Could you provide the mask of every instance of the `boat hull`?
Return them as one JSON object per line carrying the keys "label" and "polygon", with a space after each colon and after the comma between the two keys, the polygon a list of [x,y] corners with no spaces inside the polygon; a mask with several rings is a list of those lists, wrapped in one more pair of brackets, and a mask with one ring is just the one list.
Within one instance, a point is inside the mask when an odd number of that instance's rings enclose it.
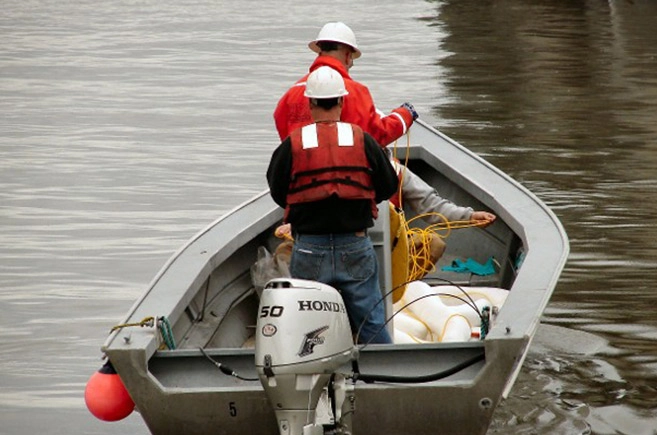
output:
{"label": "boat hull", "polygon": [[[485,434],[495,408],[508,393],[520,369],[542,313],[549,300],[568,255],[568,239],[556,216],[537,198],[518,183],[460,145],[420,121],[411,131],[411,147],[399,150],[399,154],[418,175],[456,203],[493,211],[499,218],[490,228],[455,231],[448,239],[446,257],[473,258],[481,263],[490,257],[498,258],[499,268],[492,277],[436,272],[425,279],[434,286],[447,281],[463,287],[485,285],[509,290],[509,294],[484,340],[450,343],[370,346],[360,349],[357,374],[348,365],[341,370],[354,378],[354,412],[349,416],[354,434]],[[129,325],[149,316],[171,325],[176,347],[170,350],[159,328],[117,328],[101,348],[114,365],[152,434],[279,434],[276,417],[256,373],[254,350],[251,345],[258,308],[258,293],[251,280],[250,270],[263,246],[272,252],[277,242],[272,233],[282,218],[282,212],[265,191],[225,215],[195,236],[168,261],[122,322]],[[379,257],[382,289],[391,291],[391,248],[385,213],[369,233]],[[475,362],[442,377],[434,377],[470,359]],[[210,358],[237,373],[242,379],[222,373]],[[364,382],[368,375],[393,378],[391,382]],[[386,313],[393,315],[391,295],[385,299]]]}

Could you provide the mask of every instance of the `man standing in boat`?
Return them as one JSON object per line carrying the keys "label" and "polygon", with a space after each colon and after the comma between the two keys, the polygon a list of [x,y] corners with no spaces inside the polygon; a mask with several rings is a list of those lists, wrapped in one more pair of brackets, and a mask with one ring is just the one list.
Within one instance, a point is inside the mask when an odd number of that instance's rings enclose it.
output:
{"label": "man standing in boat", "polygon": [[354,332],[360,330],[359,343],[392,343],[391,338],[385,328],[385,317],[379,284],[377,257],[365,229],[372,227],[377,213],[376,204],[391,197],[397,189],[398,178],[384,151],[372,137],[356,125],[339,121],[347,90],[341,74],[326,65],[316,69],[308,76],[304,94],[313,122],[291,132],[273,153],[267,173],[267,178],[272,197],[276,203],[285,209],[285,222],[292,224],[295,234],[290,269],[292,277],[320,281],[341,290]]}
{"label": "man standing in boat", "polygon": [[406,103],[384,116],[376,109],[371,95],[367,87],[351,78],[348,71],[353,65],[353,61],[362,55],[357,46],[355,34],[348,26],[341,22],[329,22],[323,26],[316,39],[309,43],[309,48],[318,54],[307,74],[291,87],[280,99],[274,112],[275,125],[282,141],[295,129],[311,123],[312,119],[304,92],[309,74],[323,66],[327,66],[339,72],[344,81],[348,95],[344,99],[340,120],[357,125],[372,136],[381,146],[386,146],[404,135],[418,116],[411,103]]}

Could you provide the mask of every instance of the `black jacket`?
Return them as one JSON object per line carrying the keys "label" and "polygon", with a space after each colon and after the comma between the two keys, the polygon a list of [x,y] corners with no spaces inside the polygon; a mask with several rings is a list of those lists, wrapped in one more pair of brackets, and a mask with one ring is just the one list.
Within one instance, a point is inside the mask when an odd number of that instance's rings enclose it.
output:
{"label": "black jacket", "polygon": [[[370,200],[346,200],[333,196],[324,200],[313,202],[291,205],[287,223],[292,224],[292,228],[295,233],[312,234],[346,233],[360,231],[373,226],[371,204]],[[376,194],[375,199],[377,203],[390,198],[395,192],[398,186],[398,177],[385,152],[369,134],[365,133],[364,138],[366,155],[372,169],[372,181]],[[270,193],[275,202],[284,209],[287,205],[286,199],[289,186],[292,161],[291,143],[288,136],[273,153],[267,172],[267,179],[270,189]]]}

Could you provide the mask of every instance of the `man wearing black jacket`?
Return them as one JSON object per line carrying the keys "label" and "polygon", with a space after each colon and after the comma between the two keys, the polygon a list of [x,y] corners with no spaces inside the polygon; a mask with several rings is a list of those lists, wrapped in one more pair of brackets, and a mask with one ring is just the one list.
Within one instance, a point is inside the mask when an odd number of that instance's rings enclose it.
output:
{"label": "man wearing black jacket", "polygon": [[295,130],[274,151],[266,174],[272,197],[276,203],[285,209],[285,222],[292,225],[295,240],[290,267],[292,277],[319,281],[341,290],[354,332],[360,330],[358,341],[362,343],[389,343],[393,341],[384,327],[385,317],[379,284],[377,258],[366,230],[372,226],[377,212],[376,204],[391,197],[398,187],[398,178],[384,151],[371,136],[355,125],[339,122],[343,99],[347,92],[341,75],[329,67],[320,67],[308,77],[305,94],[308,99],[314,123]]}

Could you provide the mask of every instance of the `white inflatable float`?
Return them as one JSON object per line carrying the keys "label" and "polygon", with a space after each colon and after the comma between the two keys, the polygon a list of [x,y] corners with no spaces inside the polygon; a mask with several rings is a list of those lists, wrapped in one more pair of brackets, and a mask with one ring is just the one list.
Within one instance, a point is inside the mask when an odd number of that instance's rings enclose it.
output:
{"label": "white inflatable float", "polygon": [[394,327],[394,340],[395,344],[415,343],[468,341],[479,338],[481,325],[481,316],[482,310],[487,307],[493,312],[502,306],[508,294],[508,290],[491,287],[460,287],[452,285],[438,286],[430,286],[426,283],[421,281],[414,281],[408,285],[402,297],[394,304],[395,316],[393,321]]}

